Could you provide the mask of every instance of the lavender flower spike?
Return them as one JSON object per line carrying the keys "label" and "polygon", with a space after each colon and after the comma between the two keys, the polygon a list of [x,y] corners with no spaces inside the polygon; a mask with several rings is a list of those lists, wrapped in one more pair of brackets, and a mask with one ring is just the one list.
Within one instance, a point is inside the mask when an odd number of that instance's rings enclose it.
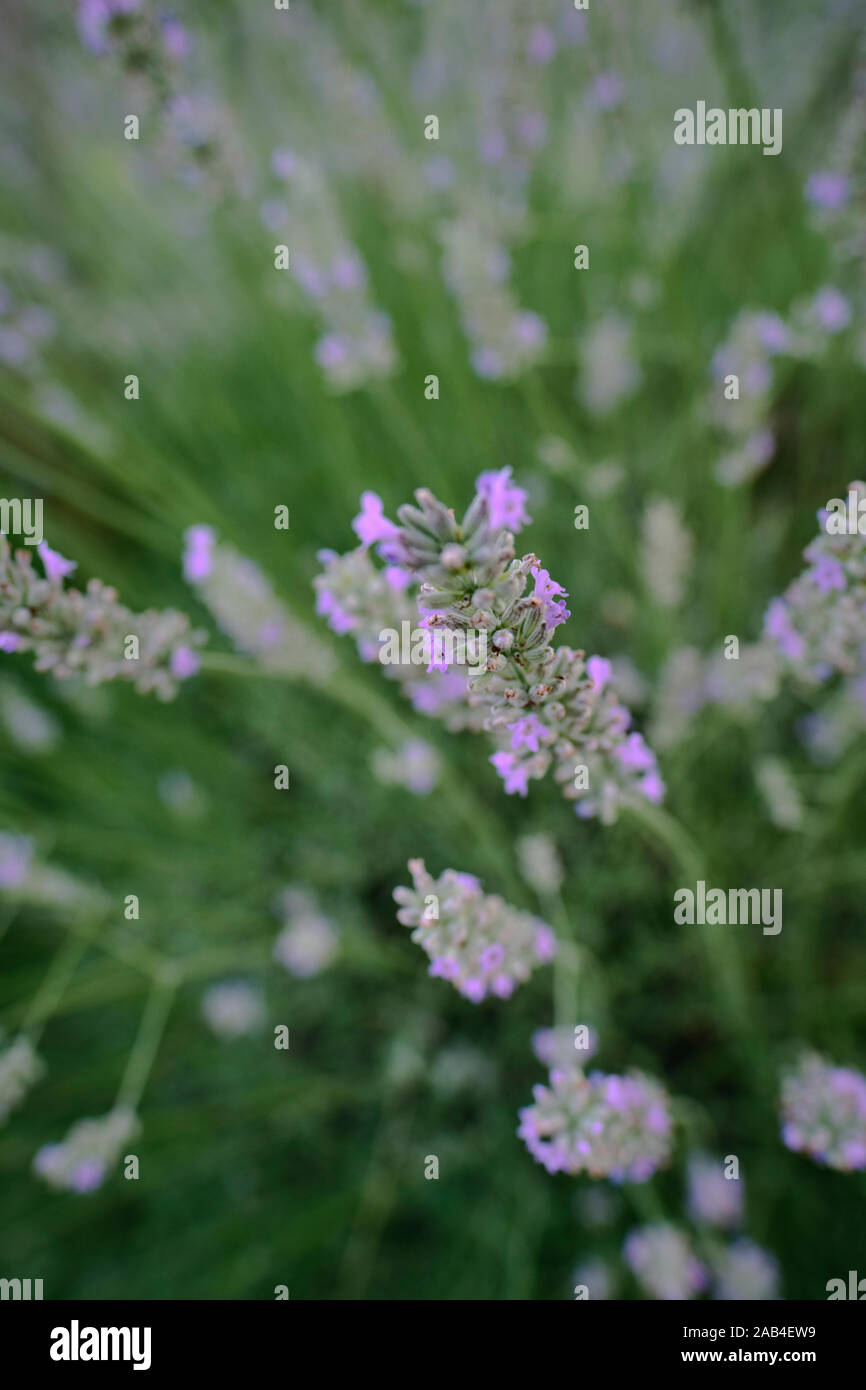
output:
{"label": "lavender flower spike", "polygon": [[[586,660],[584,652],[550,645],[553,631],[569,617],[565,592],[531,553],[517,560],[512,531],[494,524],[490,487],[479,480],[478,493],[461,521],[425,488],[415,492],[417,505],[399,507],[400,530],[387,543],[388,557],[408,571],[418,585],[418,605],[430,626],[488,633],[492,649],[485,671],[471,681],[468,704],[486,709],[485,726],[500,747],[491,759],[508,792],[526,796],[529,781],[543,777],[551,766],[568,799],[580,800],[580,815],[598,814],[606,824],[615,819],[619,805],[639,797],[658,803],[665,793],[654,755],[637,732],[628,733],[632,717],[611,688],[609,664],[597,657]],[[531,577],[533,592],[526,592]],[[575,772],[583,764],[585,775]]]}
{"label": "lavender flower spike", "polygon": [[[822,531],[803,553],[809,565],[782,595],[772,600],[765,615],[764,636],[779,649],[786,666],[803,681],[814,685],[837,673],[847,676],[863,675],[866,650],[866,537],[858,531],[840,534],[828,528],[828,511],[823,509],[818,513]],[[866,484],[857,480],[848,486],[860,504],[866,496]]]}
{"label": "lavender flower spike", "polygon": [[403,925],[414,927],[411,939],[421,945],[431,960],[428,974],[449,980],[464,997],[477,1004],[490,995],[508,999],[518,984],[526,982],[537,965],[548,962],[556,952],[556,940],[550,927],[538,918],[510,906],[499,897],[484,894],[479,880],[470,874],[447,869],[435,880],[427,871],[422,859],[408,861],[414,888],[396,887],[393,895],[400,908],[396,916]]}
{"label": "lavender flower spike", "polygon": [[533,1157],[551,1173],[586,1174],[592,1177],[608,1177],[616,1181],[644,1182],[669,1159],[672,1124],[668,1098],[661,1085],[637,1071],[621,1076],[593,1072],[586,1076],[577,1064],[551,1069],[549,1086],[537,1085],[533,1088],[534,1104],[519,1111],[519,1133]]}
{"label": "lavender flower spike", "polygon": [[707,1271],[693,1253],[687,1235],[669,1223],[657,1223],[631,1231],[624,1244],[623,1256],[639,1282],[652,1298],[664,1301],[690,1300],[707,1285]]}
{"label": "lavender flower spike", "polygon": [[43,1146],[34,1157],[33,1170],[53,1187],[80,1194],[91,1192],[101,1186],[109,1172],[120,1156],[125,1145],[140,1129],[139,1123],[134,1113],[126,1108],[116,1108],[101,1118],[83,1120],[74,1125],[62,1142]]}
{"label": "lavender flower spike", "polygon": [[42,578],[34,567],[31,553],[22,549],[13,553],[4,537],[0,536],[0,650],[9,653],[34,652],[38,671],[50,671],[58,680],[80,675],[91,685],[117,679],[133,681],[139,693],[155,692],[163,701],[176,695],[177,684],[199,668],[195,649],[205,641],[205,634],[191,630],[187,617],[173,610],[134,613],[119,603],[116,592],[94,577],[83,592],[65,586],[65,579],[76,566],[43,543],[38,550],[45,574]]}
{"label": "lavender flower spike", "polygon": [[804,1054],[795,1068],[783,1078],[781,1104],[783,1142],[789,1149],[806,1154],[816,1162],[843,1172],[866,1169],[866,1076],[855,1070],[831,1065],[815,1054]]}

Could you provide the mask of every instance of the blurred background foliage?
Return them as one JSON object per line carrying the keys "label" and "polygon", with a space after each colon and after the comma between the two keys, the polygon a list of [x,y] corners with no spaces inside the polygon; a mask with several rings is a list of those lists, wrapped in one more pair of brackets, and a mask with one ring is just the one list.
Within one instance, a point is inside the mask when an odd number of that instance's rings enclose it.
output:
{"label": "blurred background foliage", "polygon": [[[747,988],[745,1023],[725,1021],[700,931],[672,924],[676,869],[632,824],[580,823],[549,780],[524,800],[505,797],[480,738],[450,734],[414,711],[315,616],[311,583],[321,546],[347,550],[361,490],[379,491],[389,514],[423,484],[461,510],[481,469],[512,466],[535,519],[523,539],[572,595],[565,641],[633,664],[638,726],[647,727],[662,666],[678,646],[718,651],[725,634],[756,640],[767,602],[797,575],[818,507],[863,472],[864,354],[856,332],[778,373],[768,407],[776,454],[742,487],[724,487],[713,472],[724,445],[707,411],[711,358],[744,306],[779,312],[830,282],[849,296],[862,330],[863,262],[842,261],[802,192],[850,108],[862,41],[856,3],[594,3],[580,34],[564,0],[525,7],[560,37],[551,60],[523,65],[543,100],[548,136],[511,181],[477,154],[489,111],[504,100],[518,6],[360,2],[274,14],[266,4],[172,2],[192,44],[180,76],[211,102],[217,134],[194,149],[173,138],[156,68],[89,51],[76,32],[74,5],[3,0],[0,278],[16,299],[50,310],[54,323],[32,354],[0,364],[0,492],[45,498],[46,539],[135,608],[178,606],[230,649],[180,574],[183,529],[205,522],[259,565],[296,616],[333,647],[342,672],[437,749],[450,775],[426,798],[378,782],[369,769],[382,729],[311,685],[204,671],[167,706],[118,686],[75,690],[34,674],[27,658],[3,656],[0,684],[49,713],[57,735],[35,750],[3,724],[0,827],[33,838],[40,858],[104,889],[113,904],[99,933],[179,961],[185,974],[141,1106],[141,1176],[82,1198],[48,1192],[29,1171],[34,1151],[79,1118],[109,1110],[146,999],[147,977],[95,944],[88,948],[40,1039],[48,1074],[1,1132],[1,1273],[44,1278],[46,1298],[269,1298],[284,1283],[294,1298],[499,1299],[571,1297],[574,1268],[591,1257],[611,1258],[622,1297],[640,1296],[618,1260],[624,1234],[646,1216],[682,1217],[684,1156],[696,1145],[742,1160],[749,1234],[780,1259],[782,1296],[813,1298],[862,1257],[864,1177],[823,1171],[781,1146],[776,1105],[778,1068],[803,1042],[852,1066],[865,1062],[862,804],[866,759],[861,736],[830,765],[816,765],[798,732],[819,701],[792,691],[740,715],[710,707],[661,756],[670,807],[703,850],[711,883],[783,887],[784,932],[728,928]],[[545,914],[516,869],[516,837],[545,830],[565,861],[565,909],[587,956],[580,1015],[599,1029],[604,1069],[646,1068],[680,1100],[676,1161],[644,1189],[615,1190],[601,1225],[586,1220],[586,1181],[546,1176],[515,1137],[516,1113],[542,1075],[529,1038],[552,1021],[551,972],[542,971],[509,1002],[472,1007],[427,972],[390,899],[410,856],[480,874],[488,890]],[[294,238],[268,225],[274,149],[289,148],[317,171],[393,331],[395,370],[336,393],[316,358],[318,311],[273,265],[275,243]],[[548,326],[537,360],[508,380],[479,375],[454,289],[442,275],[441,221],[461,216],[509,253],[509,292]],[[66,934],[64,912],[3,904],[0,1019],[13,1032]],[[697,101],[784,108],[784,150],[674,148],[672,111]],[[337,959],[314,978],[295,979],[272,959],[275,897],[289,884],[309,887],[340,935]],[[680,603],[659,604],[642,565],[641,517],[658,495],[677,502],[696,553]],[[640,380],[605,412],[581,390],[580,341],[612,311],[629,323]],[[269,1031],[233,1042],[213,1036],[200,1015],[204,989],[239,976],[264,986],[269,1026],[289,1025],[291,1050],[275,1051]],[[764,757],[784,758],[806,810],[798,829],[774,825],[754,778]],[[274,764],[290,766],[291,792],[274,791]],[[121,138],[127,113],[141,114],[140,141]],[[574,271],[574,243],[590,246],[591,270]],[[123,897],[140,895],[141,920],[124,922]],[[440,118],[439,145],[422,138],[428,112]],[[139,375],[141,400],[124,400],[124,376]],[[439,1155],[440,1181],[423,1180],[426,1154]],[[273,529],[276,505],[291,507],[290,531]],[[426,374],[440,376],[440,400],[424,400]],[[577,503],[590,505],[589,530],[572,526]]]}

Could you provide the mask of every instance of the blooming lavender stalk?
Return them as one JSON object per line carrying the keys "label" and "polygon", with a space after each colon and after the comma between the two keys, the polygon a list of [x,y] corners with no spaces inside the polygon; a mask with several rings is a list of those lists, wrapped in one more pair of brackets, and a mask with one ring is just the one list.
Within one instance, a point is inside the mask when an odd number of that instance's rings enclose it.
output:
{"label": "blooming lavender stalk", "polygon": [[[743,309],[730,327],[726,340],[715,353],[710,367],[714,382],[707,411],[727,437],[728,450],[714,470],[718,481],[727,486],[734,486],[750,480],[769,464],[775,451],[775,438],[767,423],[770,416],[774,379],[773,357],[793,350],[792,334],[787,324],[774,312],[758,309]],[[726,396],[726,378],[737,377],[739,394],[735,401]]]}
{"label": "blooming lavender stalk", "polygon": [[[826,680],[836,672],[846,676],[860,676],[866,671],[866,537],[858,533],[838,535],[827,533],[828,511],[824,507],[817,513],[822,531],[803,553],[809,566],[789,587],[781,597],[772,600],[765,615],[764,637],[776,645],[788,669],[805,682],[812,685]],[[866,497],[866,484],[856,480],[849,487],[859,501]]]}
{"label": "blooming lavender stalk", "polygon": [[806,1154],[818,1163],[845,1172],[866,1169],[866,1077],[858,1071],[829,1064],[816,1054],[806,1053],[783,1078],[781,1104],[783,1142],[790,1150]]}
{"label": "blooming lavender stalk", "polygon": [[688,1166],[688,1208],[691,1218],[697,1225],[727,1228],[738,1224],[742,1216],[743,1198],[742,1179],[726,1177],[722,1160],[710,1158],[703,1154],[691,1155]]}
{"label": "blooming lavender stalk", "polygon": [[[397,529],[381,515],[381,500],[368,491],[362,498],[363,510],[353,524],[363,538],[361,546],[343,556],[327,549],[320,552],[318,557],[324,568],[314,581],[317,611],[339,635],[351,634],[356,642],[359,655],[364,662],[377,661],[380,649],[379,634],[385,630],[401,632],[403,621],[417,624],[417,607],[406,591],[412,577],[398,566],[375,567],[368,546],[378,539],[380,526]],[[482,715],[468,708],[468,681],[464,670],[458,667],[430,671],[421,666],[394,663],[383,667],[386,676],[398,682],[402,691],[420,713],[442,719],[449,729],[481,728]]]}
{"label": "blooming lavender stalk", "polygon": [[45,1068],[29,1039],[23,1035],[15,1038],[0,1054],[0,1124],[4,1121],[10,1112],[20,1104],[29,1090],[41,1078]]}
{"label": "blooming lavender stalk", "polygon": [[274,945],[274,958],[295,977],[305,979],[314,976],[327,968],[337,953],[338,937],[332,924],[319,907],[314,894],[305,888],[291,887],[282,893],[276,906],[277,913],[285,924]]}
{"label": "blooming lavender stalk", "polygon": [[198,524],[185,531],[184,576],[196,590],[220,626],[240,651],[256,659],[262,667],[294,677],[305,676],[311,680],[325,680],[332,672],[336,663],[329,649],[280,602],[258,566],[227,543],[219,542],[213,528]]}
{"label": "blooming lavender stalk", "polygon": [[536,363],[546,346],[548,328],[536,313],[519,308],[507,283],[510,260],[506,251],[492,242],[488,231],[467,216],[441,225],[439,234],[443,247],[443,277],[459,303],[463,329],[471,345],[471,360],[476,373],[483,378],[493,380],[512,380]]}
{"label": "blooming lavender stalk", "polygon": [[344,233],[338,205],[320,169],[288,149],[278,149],[272,156],[272,169],[285,186],[285,198],[268,199],[261,208],[262,220],[276,235],[286,224],[291,226],[290,267],[292,285],[297,285],[324,330],[313,353],[330,387],[337,392],[348,391],[392,375],[399,364],[389,316],[372,304],[367,271],[360,253]]}
{"label": "blooming lavender stalk", "polygon": [[29,837],[0,832],[0,892],[5,892],[18,901],[36,906],[57,907],[73,912],[92,913],[104,911],[108,904],[108,897],[101,890],[81,882],[64,871],[45,864],[36,858],[35,845]]}
{"label": "blooming lavender stalk", "polygon": [[551,1173],[563,1172],[573,1175],[585,1172],[592,1177],[608,1177],[617,1182],[644,1182],[669,1160],[671,1123],[668,1097],[660,1085],[636,1070],[623,1076],[593,1072],[586,1076],[580,1066],[556,1067],[550,1073],[549,1085],[533,1087],[534,1104],[519,1111],[519,1133],[533,1157]]}
{"label": "blooming lavender stalk", "polygon": [[747,1238],[741,1237],[725,1247],[712,1246],[709,1253],[709,1261],[714,1277],[713,1298],[724,1301],[773,1301],[778,1298],[779,1266],[774,1256]]}
{"label": "blooming lavender stalk", "polygon": [[641,569],[653,600],[663,608],[677,608],[681,604],[692,561],[693,537],[683,524],[680,507],[669,498],[655,497],[648,504],[644,514],[642,532],[642,558]]}
{"label": "blooming lavender stalk", "polygon": [[623,1257],[642,1286],[653,1298],[665,1301],[691,1300],[706,1287],[708,1273],[692,1251],[687,1234],[667,1223],[657,1223],[632,1231],[626,1240],[623,1249]]}
{"label": "blooming lavender stalk", "polygon": [[126,1144],[140,1129],[139,1121],[132,1110],[119,1106],[101,1118],[83,1120],[75,1124],[62,1142],[43,1146],[34,1157],[33,1170],[53,1187],[80,1194],[91,1192],[101,1186]]}
{"label": "blooming lavender stalk", "polygon": [[202,1013],[211,1030],[218,1036],[230,1039],[251,1035],[261,1030],[265,1015],[264,1000],[260,989],[243,980],[233,980],[216,984],[206,991],[201,1003]]}
{"label": "blooming lavender stalk", "polygon": [[376,779],[383,785],[401,785],[416,796],[426,796],[436,787],[440,774],[440,761],[436,750],[423,739],[409,739],[396,750],[376,748],[370,758],[371,768]]}
{"label": "blooming lavender stalk", "polygon": [[[493,649],[485,671],[470,682],[469,704],[486,709],[486,725],[500,748],[490,759],[509,793],[527,794],[529,780],[543,777],[551,766],[567,798],[581,801],[578,811],[612,823],[620,805],[638,796],[658,803],[665,793],[654,756],[638,732],[629,732],[631,717],[610,686],[610,663],[596,656],[586,661],[583,652],[550,645],[552,632],[569,617],[565,592],[531,554],[516,559],[508,512],[520,491],[506,483],[499,496],[480,487],[462,522],[425,488],[416,492],[417,506],[405,505],[397,511],[402,525],[379,546],[382,556],[410,573],[419,584],[418,603],[431,628],[487,632]],[[575,767],[585,763],[589,778],[579,782]]]}
{"label": "blooming lavender stalk", "polygon": [[[343,558],[324,551],[325,573],[317,577],[318,607],[336,630],[355,633],[363,657],[374,659],[376,625],[396,626],[412,592],[425,627],[465,634],[484,633],[493,648],[485,670],[468,684],[460,668],[446,670],[443,681],[455,675],[465,684],[440,700],[411,680],[412,701],[427,713],[445,713],[451,727],[483,727],[494,736],[498,751],[490,758],[508,793],[527,794],[529,780],[543,777],[551,765],[566,797],[578,801],[578,814],[614,821],[619,807],[637,797],[658,803],[665,793],[655,757],[638,732],[628,732],[632,717],[611,688],[609,662],[549,644],[552,631],[569,617],[564,591],[531,554],[515,559],[513,534],[526,523],[525,492],[510,481],[510,469],[480,474],[474,499],[461,523],[427,489],[416,492],[417,505],[399,508],[400,527],[385,517],[377,495],[364,493],[362,514],[353,522],[363,545]],[[380,573],[368,552],[374,545],[386,568]]]}
{"label": "blooming lavender stalk", "polygon": [[401,908],[396,915],[401,924],[413,927],[412,940],[421,945],[430,959],[429,975],[449,980],[464,997],[477,1004],[490,995],[508,999],[518,984],[526,982],[535,968],[553,958],[557,944],[551,928],[538,918],[512,907],[497,896],[484,894],[479,880],[470,874],[447,869],[436,880],[427,872],[423,860],[408,861],[414,888],[397,887],[392,895]]}
{"label": "blooming lavender stalk", "polygon": [[[65,579],[77,567],[42,542],[37,548],[45,576],[38,575],[30,552],[22,549],[13,553],[4,537],[0,536],[0,652],[12,653],[33,651],[37,671],[50,671],[58,680],[80,675],[89,686],[116,679],[133,681],[139,693],[153,692],[164,701],[176,695],[178,682],[197,672],[199,660],[195,649],[205,641],[205,634],[191,630],[187,617],[173,610],[133,613],[118,602],[116,591],[94,577],[83,592],[66,586]],[[137,638],[138,656],[127,656],[128,638]]]}

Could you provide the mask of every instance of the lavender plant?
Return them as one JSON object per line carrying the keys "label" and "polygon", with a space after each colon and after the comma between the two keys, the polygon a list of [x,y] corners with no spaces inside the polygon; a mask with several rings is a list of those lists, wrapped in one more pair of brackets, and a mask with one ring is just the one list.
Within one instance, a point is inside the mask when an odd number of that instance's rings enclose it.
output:
{"label": "lavender plant", "polygon": [[[597,815],[606,825],[614,821],[621,806],[642,798],[656,805],[665,795],[655,756],[637,731],[631,730],[631,715],[610,685],[610,663],[550,642],[553,631],[569,618],[565,592],[531,553],[516,558],[513,533],[525,524],[525,492],[510,482],[510,469],[480,475],[476,496],[461,521],[426,488],[416,492],[417,505],[398,508],[399,526],[385,518],[379,498],[366,493],[363,511],[355,523],[363,544],[348,557],[326,556],[327,569],[316,581],[320,608],[337,631],[351,630],[366,620],[363,636],[369,658],[373,658],[371,613],[381,616],[390,586],[414,592],[419,622],[434,634],[439,628],[462,634],[483,633],[493,647],[483,672],[471,678],[465,690],[468,708],[483,711],[483,726],[498,748],[490,759],[509,794],[527,795],[529,781],[542,778],[549,769],[581,816]],[[385,564],[384,576],[370,561],[369,547],[374,544]]]}

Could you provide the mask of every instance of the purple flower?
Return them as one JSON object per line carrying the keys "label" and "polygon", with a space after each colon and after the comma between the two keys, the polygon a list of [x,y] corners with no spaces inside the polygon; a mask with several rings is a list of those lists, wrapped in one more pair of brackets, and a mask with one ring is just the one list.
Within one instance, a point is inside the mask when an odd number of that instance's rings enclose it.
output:
{"label": "purple flower", "polygon": [[331,276],[333,284],[339,289],[348,291],[361,288],[365,284],[366,276],[364,265],[356,254],[346,254],[337,258],[331,268]]}
{"label": "purple flower", "polygon": [[186,546],[183,559],[183,570],[186,580],[194,585],[208,577],[212,568],[212,552],[215,539],[215,532],[210,526],[196,525],[187,529],[184,535]]}
{"label": "purple flower", "polygon": [[532,63],[542,67],[549,64],[555,56],[557,49],[557,44],[555,35],[551,29],[545,25],[537,24],[531,30],[527,44],[527,56]]}
{"label": "purple flower", "polygon": [[523,797],[527,796],[529,773],[529,767],[527,763],[518,761],[514,753],[501,751],[490,756],[489,760],[493,765],[497,773],[504,781],[506,794],[512,794],[516,792]]}
{"label": "purple flower", "polygon": [[656,770],[647,773],[638,783],[638,790],[645,798],[653,804],[660,804],[664,799],[666,787],[663,781]]}
{"label": "purple flower", "polygon": [[546,140],[548,127],[546,118],[542,112],[536,111],[528,111],[521,116],[518,123],[518,133],[521,144],[526,148],[532,150],[540,149]]}
{"label": "purple flower", "polygon": [[556,938],[550,927],[542,923],[537,929],[534,940],[534,951],[539,961],[545,963],[553,959],[556,954],[557,946]]}
{"label": "purple flower", "polygon": [[488,974],[499,969],[505,958],[505,951],[503,946],[499,943],[495,943],[485,948],[481,953],[480,962],[480,967],[486,976]]}
{"label": "purple flower", "polygon": [[509,466],[499,470],[484,471],[476,481],[476,492],[487,501],[490,524],[493,529],[506,528],[515,534],[531,522],[531,517],[526,513],[525,506],[528,496],[527,491],[510,482],[512,470]]}
{"label": "purple flower", "polygon": [[193,648],[183,645],[176,648],[172,653],[170,661],[171,672],[176,678],[181,680],[186,679],[196,674],[200,667],[200,658]]}
{"label": "purple flower", "polygon": [[173,18],[164,18],[161,22],[163,43],[167,55],[171,60],[179,61],[188,56],[191,48],[190,38],[186,28]]}
{"label": "purple flower", "polygon": [[754,315],[754,327],[761,345],[767,352],[784,352],[790,344],[790,331],[779,315],[768,311],[764,311]]}
{"label": "purple flower", "polygon": [[494,349],[487,346],[476,348],[471,357],[472,364],[477,375],[487,380],[495,380],[501,376],[503,369],[502,355]]}
{"label": "purple flower", "polygon": [[316,610],[319,615],[325,618],[333,631],[340,636],[352,632],[356,625],[356,619],[342,607],[334,594],[328,590],[320,588],[317,595]]}
{"label": "purple flower", "polygon": [[592,682],[594,690],[600,694],[611,677],[612,669],[610,661],[595,654],[589,658],[586,663],[587,674]]}
{"label": "purple flower", "polygon": [[852,315],[850,306],[846,298],[834,287],[826,286],[817,292],[812,303],[813,311],[820,327],[829,333],[836,333],[847,327],[851,320]]}
{"label": "purple flower", "polygon": [[[328,294],[328,284],[327,277],[323,270],[313,262],[302,256],[298,256],[295,260],[295,278],[307,295],[313,299],[322,299]],[[323,350],[323,354],[330,352],[338,354],[339,346],[336,339],[331,346]],[[324,366],[324,362],[319,363]]]}
{"label": "purple flower", "polygon": [[516,752],[523,748],[533,753],[538,751],[540,741],[547,731],[546,726],[532,713],[506,726],[511,732],[511,749]]}
{"label": "purple flower", "polygon": [[140,0],[79,0],[77,23],[80,37],[85,46],[95,53],[103,53],[108,50],[107,31],[115,16],[133,13],[138,7]]}
{"label": "purple flower", "polygon": [[394,539],[398,534],[399,528],[384,516],[382,499],[372,491],[365,491],[361,498],[362,509],[352,522],[352,527],[364,546]]}
{"label": "purple flower", "polygon": [[18,635],[12,632],[2,632],[0,635],[0,651],[11,653],[16,651],[20,646],[21,639]]}
{"label": "purple flower", "polygon": [[87,1158],[78,1164],[71,1172],[68,1179],[71,1190],[80,1194],[88,1193],[98,1188],[103,1182],[105,1175],[105,1164],[96,1158]]}
{"label": "purple flower", "polygon": [[77,563],[64,559],[59,553],[54,551],[43,540],[36,549],[43,563],[47,580],[51,583],[60,584],[62,580],[77,568]]}
{"label": "purple flower", "polygon": [[512,331],[515,337],[520,343],[529,348],[540,348],[547,341],[547,326],[539,315],[531,311],[520,311],[512,321]]}
{"label": "purple flower", "polygon": [[480,144],[480,153],[483,163],[490,165],[495,165],[501,163],[507,155],[508,149],[507,143],[504,133],[500,130],[493,130],[486,133]]}
{"label": "purple flower", "polygon": [[846,174],[829,171],[818,171],[811,175],[805,184],[805,197],[813,205],[827,210],[834,211],[841,209],[848,203],[850,195],[850,182]]}
{"label": "purple flower", "polygon": [[818,588],[825,593],[835,590],[845,591],[846,585],[846,578],[843,566],[835,557],[822,553],[817,558],[812,568],[807,571],[807,575]]}
{"label": "purple flower", "polygon": [[655,768],[655,756],[647,746],[642,736],[636,732],[632,732],[615,750],[615,755],[624,768],[637,771],[649,771]]}
{"label": "purple flower", "polygon": [[782,598],[774,598],[768,606],[764,623],[764,631],[767,637],[775,641],[783,655],[795,661],[801,659],[805,649],[803,640],[793,626],[787,605]]}
{"label": "purple flower", "polygon": [[26,837],[0,833],[0,888],[11,889],[19,887],[28,876],[34,851],[33,843]]}
{"label": "purple flower", "polygon": [[278,149],[273,152],[271,159],[271,166],[275,174],[279,177],[285,179],[291,178],[297,170],[297,160],[293,152],[287,149]]}
{"label": "purple flower", "polygon": [[590,104],[597,111],[607,111],[616,108],[622,101],[625,91],[625,85],[621,77],[616,72],[605,72],[598,75],[593,85]]}
{"label": "purple flower", "polygon": [[349,357],[349,352],[345,338],[337,334],[327,333],[317,343],[314,350],[314,356],[318,365],[325,371],[333,371],[346,364]]}
{"label": "purple flower", "polygon": [[541,601],[543,616],[547,630],[551,631],[570,617],[570,612],[562,600],[568,596],[565,590],[556,582],[551,580],[549,572],[539,566],[533,566],[530,571],[535,581],[533,596]]}

